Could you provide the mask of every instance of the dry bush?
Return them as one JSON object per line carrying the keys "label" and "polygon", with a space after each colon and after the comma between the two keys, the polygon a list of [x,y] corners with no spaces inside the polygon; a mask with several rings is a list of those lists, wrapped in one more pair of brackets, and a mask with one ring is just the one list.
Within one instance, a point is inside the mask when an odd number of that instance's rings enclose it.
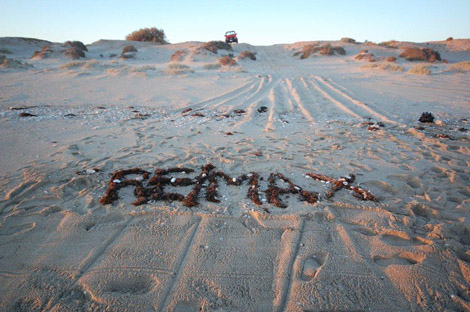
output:
{"label": "dry bush", "polygon": [[49,45],[46,45],[42,47],[41,51],[35,51],[32,57],[32,58],[36,58],[43,59],[48,57],[53,51]]}
{"label": "dry bush", "polygon": [[429,75],[431,74],[431,70],[428,68],[431,67],[426,65],[420,64],[418,65],[416,65],[409,70],[408,72],[409,74],[424,75]]}
{"label": "dry bush", "polygon": [[132,73],[137,73],[144,72],[148,70],[156,70],[156,67],[153,65],[143,65],[145,66],[137,67],[132,67],[128,70]]}
{"label": "dry bush", "polygon": [[73,62],[69,62],[59,67],[62,69],[68,69],[75,68],[79,67],[84,69],[88,69],[96,67],[99,63],[98,60],[88,60],[90,61]]}
{"label": "dry bush", "polygon": [[304,46],[303,47],[300,51],[299,51],[294,54],[294,56],[296,56],[300,55],[300,59],[304,59],[317,52],[318,46],[317,44],[308,44]]}
{"label": "dry bush", "polygon": [[399,44],[397,41],[393,40],[389,41],[387,41],[379,43],[378,45],[384,47],[389,48],[396,49],[398,48],[398,44]]}
{"label": "dry bush", "polygon": [[296,56],[300,55],[300,59],[304,59],[309,57],[309,56],[318,52],[319,52],[320,55],[328,55],[330,56],[335,54],[336,53],[340,55],[345,55],[346,53],[345,49],[343,47],[339,46],[333,47],[329,44],[323,45],[324,46],[319,46],[315,44],[309,44],[304,46],[301,50],[295,53],[294,56]]}
{"label": "dry bush", "polygon": [[353,38],[343,37],[345,38],[341,38],[340,42],[343,43],[351,43],[356,44],[356,40],[352,39]]}
{"label": "dry bush", "polygon": [[470,72],[470,61],[461,61],[463,62],[456,63],[449,66],[448,67],[447,69],[450,70],[454,70],[460,72]]}
{"label": "dry bush", "polygon": [[370,62],[374,62],[375,61],[374,54],[372,53],[362,52],[368,50],[362,50],[360,53],[355,56],[355,59],[358,60],[366,60]]}
{"label": "dry bush", "polygon": [[77,48],[83,51],[88,51],[87,47],[81,42],[79,41],[66,41],[64,44],[67,46],[69,46]]}
{"label": "dry bush", "polygon": [[407,48],[398,56],[404,58],[409,61],[426,61],[430,62],[441,61],[441,58],[440,53],[429,48],[422,48],[424,49],[416,48]]}
{"label": "dry bush", "polygon": [[165,73],[174,75],[179,74],[191,73],[195,72],[188,66],[183,64],[174,63],[168,65],[168,69],[167,69],[164,71]]}
{"label": "dry bush", "polygon": [[221,66],[221,64],[219,63],[208,63],[210,64],[205,64],[203,67],[204,69],[209,70],[219,69]]}
{"label": "dry bush", "polygon": [[397,57],[391,56],[387,57],[384,59],[388,62],[396,62],[397,59],[395,58]]}
{"label": "dry bush", "polygon": [[217,54],[219,49],[227,50],[228,51],[232,51],[232,49],[231,45],[223,41],[210,41],[206,43],[205,43],[200,47],[213,53]]}
{"label": "dry bush", "polygon": [[150,28],[145,28],[135,31],[128,35],[127,35],[125,39],[131,41],[151,42],[164,44],[168,44],[170,42],[167,42],[165,34],[163,29],[159,29],[154,27]]}
{"label": "dry bush", "polygon": [[256,60],[256,52],[251,52],[247,50],[245,50],[240,53],[238,57],[240,58],[238,59],[243,59],[248,57],[249,58],[254,61]]}
{"label": "dry bush", "polygon": [[72,47],[64,51],[64,55],[69,57],[73,59],[78,59],[81,57],[85,57],[85,55],[84,51],[76,47]]}
{"label": "dry bush", "polygon": [[404,68],[400,66],[395,64],[383,63],[373,63],[371,64],[367,64],[360,67],[362,68],[369,69],[373,68],[388,71],[396,71],[403,72],[404,70]]}
{"label": "dry bush", "polygon": [[453,41],[453,37],[449,37],[445,40],[448,41]]}
{"label": "dry bush", "polygon": [[171,57],[170,61],[173,62],[178,62],[182,61],[182,60],[187,53],[187,51],[185,50],[179,50],[177,51],[171,55]]}
{"label": "dry bush", "polygon": [[124,47],[121,54],[127,53],[130,52],[138,52],[138,50],[132,45],[128,45]]}
{"label": "dry bush", "polygon": [[233,66],[237,64],[235,60],[234,60],[232,56],[228,55],[225,56],[219,59],[219,63],[224,66]]}
{"label": "dry bush", "polygon": [[7,54],[11,54],[13,53],[9,50],[5,48],[0,48],[0,53]]}
{"label": "dry bush", "polygon": [[7,58],[3,55],[0,55],[0,67],[3,68],[23,69],[26,69],[34,67],[32,65],[27,63],[23,63],[20,61],[12,59]]}

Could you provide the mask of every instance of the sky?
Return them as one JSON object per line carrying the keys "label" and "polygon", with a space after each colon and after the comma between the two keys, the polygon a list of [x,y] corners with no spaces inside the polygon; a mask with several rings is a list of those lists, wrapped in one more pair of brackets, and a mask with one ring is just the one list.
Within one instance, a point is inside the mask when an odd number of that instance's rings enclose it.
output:
{"label": "sky", "polygon": [[359,41],[370,41],[377,42],[393,40],[421,42],[446,39],[451,36],[455,38],[470,38],[470,0],[396,0],[392,1],[374,0],[292,0],[288,1],[242,0],[183,0],[171,1],[149,0],[82,0],[78,1],[62,0],[0,0],[0,37],[27,37],[59,42],[70,40],[78,40],[88,44],[101,39],[124,39],[126,35],[141,28],[156,27],[163,30],[170,42],[223,40],[225,31],[234,30],[238,33],[239,41],[257,45],[266,45],[316,40],[338,40],[343,37],[349,37]]}

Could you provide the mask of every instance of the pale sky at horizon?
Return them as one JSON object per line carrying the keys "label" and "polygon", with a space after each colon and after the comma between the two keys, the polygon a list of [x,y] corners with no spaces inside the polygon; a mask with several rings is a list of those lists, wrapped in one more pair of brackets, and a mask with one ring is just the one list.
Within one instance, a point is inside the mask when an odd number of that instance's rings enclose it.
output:
{"label": "pale sky at horizon", "polygon": [[360,41],[367,40],[377,42],[393,40],[422,42],[436,40],[444,40],[450,36],[457,38],[470,38],[470,0],[450,0],[445,2],[436,0],[397,0],[393,1],[347,0],[330,1],[320,0],[263,1],[233,0],[174,1],[144,0],[137,1],[107,0],[83,0],[79,1],[55,0],[0,0],[0,37],[28,37],[58,42],[70,40],[79,40],[87,44],[102,39],[123,39],[128,34],[141,28],[152,27],[163,29],[170,42],[222,40],[226,30],[236,30],[240,41],[256,45],[265,45],[315,40],[338,40],[342,37],[350,37]]}

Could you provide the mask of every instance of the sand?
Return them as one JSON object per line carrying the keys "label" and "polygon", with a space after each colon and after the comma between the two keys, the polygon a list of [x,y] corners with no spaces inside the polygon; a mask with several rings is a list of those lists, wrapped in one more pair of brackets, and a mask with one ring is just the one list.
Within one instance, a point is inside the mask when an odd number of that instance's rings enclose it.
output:
{"label": "sand", "polygon": [[[470,310],[470,106],[470,73],[447,70],[451,64],[469,60],[470,39],[403,45],[435,48],[449,64],[439,62],[430,64],[431,75],[414,75],[407,72],[418,63],[398,58],[402,50],[367,44],[329,43],[344,46],[347,55],[293,57],[307,42],[271,46],[233,45],[233,56],[238,66],[213,66],[229,51],[219,50],[217,55],[200,48],[202,43],[192,42],[169,45],[102,40],[87,46],[86,59],[72,60],[62,54],[62,44],[52,43],[53,54],[46,58],[29,58],[47,42],[14,38],[0,38],[0,47],[13,52],[4,56],[23,62],[0,68],[0,310],[13,311],[363,311]],[[189,195],[199,177],[202,184],[195,206],[153,197],[136,206],[135,185],[120,189],[112,205],[100,203],[109,186],[129,182],[149,191],[156,169],[186,168],[184,172],[166,173],[162,192]],[[364,48],[383,64],[387,56],[395,56],[402,72],[362,67],[369,62],[353,59]],[[213,164],[212,172],[224,172],[232,186],[219,176],[216,203],[205,198],[210,181],[201,175],[203,165]],[[287,208],[277,207],[264,190],[273,185],[286,192],[277,196]],[[254,172],[260,175],[256,185],[261,206],[247,196]],[[149,172],[149,178],[141,173],[112,178],[118,170],[136,168]],[[123,47],[132,43],[137,49],[132,58],[119,59]],[[295,188],[317,195],[317,203],[306,202]],[[356,198],[354,188],[369,192],[377,201]],[[435,123],[417,122],[423,112],[432,112]],[[256,60],[236,58],[244,50],[256,52]],[[180,62],[170,62],[172,53],[185,49]],[[287,176],[292,185],[278,179],[270,183],[270,174]],[[317,181],[307,174],[325,175],[331,182]],[[340,181],[337,191],[328,196],[334,181]],[[192,185],[175,185],[184,177]],[[355,176],[355,181],[340,179]],[[35,115],[21,118],[20,113]]]}

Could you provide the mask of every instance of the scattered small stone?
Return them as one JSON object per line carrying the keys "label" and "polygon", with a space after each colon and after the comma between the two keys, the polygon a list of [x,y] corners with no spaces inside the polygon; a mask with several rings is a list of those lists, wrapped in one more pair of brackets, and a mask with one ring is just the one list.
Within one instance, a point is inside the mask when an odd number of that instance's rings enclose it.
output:
{"label": "scattered small stone", "polygon": [[103,106],[98,106],[97,109],[105,110],[107,108]]}
{"label": "scattered small stone", "polygon": [[261,149],[258,149],[257,151],[253,153],[254,155],[259,157],[263,155]]}
{"label": "scattered small stone", "polygon": [[38,115],[31,114],[29,113],[25,113],[23,112],[18,115],[21,117],[35,117]]}
{"label": "scattered small stone", "polygon": [[421,130],[419,131],[425,130],[425,128],[421,126],[418,126],[414,128],[417,130]]}
{"label": "scattered small stone", "polygon": [[23,110],[38,107],[36,106],[23,106],[19,107],[9,107],[9,109],[13,111],[18,110]]}
{"label": "scattered small stone", "polygon": [[436,120],[435,123],[436,125],[441,126],[445,126],[445,123],[444,122],[440,120]]}
{"label": "scattered small stone", "polygon": [[234,134],[231,132],[228,132],[224,133],[228,136],[230,136]]}
{"label": "scattered small stone", "polygon": [[190,116],[197,117],[204,117],[206,116],[200,113],[195,113]]}
{"label": "scattered small stone", "polygon": [[97,172],[93,169],[86,169],[85,173],[86,171],[86,174],[93,174]]}
{"label": "scattered small stone", "polygon": [[451,137],[449,135],[445,134],[437,134],[436,137],[439,138],[447,139],[451,139]]}
{"label": "scattered small stone", "polygon": [[246,111],[242,109],[241,109],[234,110],[234,113],[237,114],[245,114],[246,112]]}
{"label": "scattered small stone", "polygon": [[434,121],[434,115],[433,117],[432,113],[427,112],[423,112],[420,118],[419,119],[420,122],[425,123],[433,123]]}
{"label": "scattered small stone", "polygon": [[461,132],[465,132],[469,130],[463,127],[459,127],[461,128],[456,129]]}
{"label": "scattered small stone", "polygon": [[184,110],[180,113],[183,115],[193,110],[191,109],[193,108],[188,108]]}
{"label": "scattered small stone", "polygon": [[64,117],[76,117],[76,115],[72,113],[68,113],[70,114],[65,114]]}
{"label": "scattered small stone", "polygon": [[268,111],[268,108],[265,106],[261,106],[260,109],[259,107],[257,111],[260,113],[263,113]]}

